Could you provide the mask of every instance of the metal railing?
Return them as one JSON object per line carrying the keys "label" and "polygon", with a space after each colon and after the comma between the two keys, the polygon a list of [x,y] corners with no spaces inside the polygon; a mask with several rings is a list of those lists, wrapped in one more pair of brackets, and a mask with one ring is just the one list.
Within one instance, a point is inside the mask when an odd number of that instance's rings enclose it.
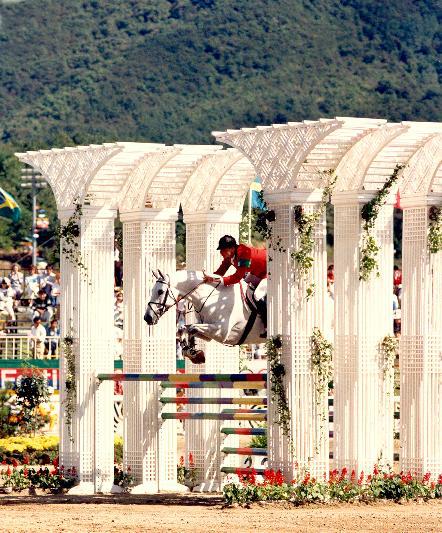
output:
{"label": "metal railing", "polygon": [[29,336],[11,335],[0,336],[0,360],[11,359],[22,359],[33,358],[37,359],[54,358],[58,358],[60,350],[60,337],[50,336],[39,342]]}

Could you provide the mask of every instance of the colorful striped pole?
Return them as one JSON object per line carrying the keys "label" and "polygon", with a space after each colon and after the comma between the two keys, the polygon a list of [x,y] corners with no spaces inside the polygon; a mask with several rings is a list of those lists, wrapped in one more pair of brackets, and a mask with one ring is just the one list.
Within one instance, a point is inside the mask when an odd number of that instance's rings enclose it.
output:
{"label": "colorful striped pole", "polygon": [[237,405],[254,405],[267,406],[267,398],[246,397],[242,398],[209,398],[185,397],[179,398],[165,397],[160,398],[160,402],[164,404],[177,404],[181,405],[194,404],[213,404],[220,405],[224,404]]}
{"label": "colorful striped pole", "polygon": [[228,381],[222,382],[221,381],[215,382],[205,382],[179,383],[173,382],[165,381],[161,383],[161,387],[166,388],[191,388],[189,389],[198,388],[218,388],[225,389],[229,388],[236,389],[252,389],[261,390],[267,388],[267,384],[263,381],[257,382],[248,382],[240,381],[232,382]]}
{"label": "colorful striped pole", "polygon": [[179,373],[173,374],[171,373],[157,374],[129,373],[98,374],[97,377],[100,381],[108,380],[119,381],[167,381],[177,383],[208,382],[267,382],[267,374],[183,374]]}
{"label": "colorful striped pole", "polygon": [[262,409],[255,409],[237,408],[235,409],[224,409],[220,412],[227,413],[255,413],[266,414],[268,410]]}
{"label": "colorful striped pole", "polygon": [[224,447],[221,451],[226,454],[246,455],[249,456],[267,456],[267,448],[260,448],[240,447]]}
{"label": "colorful striped pole", "polygon": [[239,468],[227,466],[221,468],[221,472],[228,474],[246,475],[250,475],[254,474],[259,475],[264,475],[266,469],[244,468]]}
{"label": "colorful striped pole", "polygon": [[229,420],[264,421],[268,418],[266,414],[258,413],[195,413],[182,412],[178,413],[164,413],[161,415],[163,420]]}
{"label": "colorful striped pole", "polygon": [[225,427],[220,430],[222,434],[229,435],[249,435],[258,436],[266,435],[267,433],[267,429],[265,428],[231,428]]}

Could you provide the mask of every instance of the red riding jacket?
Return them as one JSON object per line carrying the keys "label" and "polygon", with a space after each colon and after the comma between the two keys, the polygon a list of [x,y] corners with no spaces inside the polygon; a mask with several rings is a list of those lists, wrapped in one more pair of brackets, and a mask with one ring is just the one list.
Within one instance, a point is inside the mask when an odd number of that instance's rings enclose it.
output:
{"label": "red riding jacket", "polygon": [[228,286],[239,282],[246,274],[250,273],[261,279],[267,278],[267,253],[266,249],[256,248],[244,244],[240,244],[233,259],[224,259],[220,266],[215,272],[216,275],[223,276],[232,265],[237,269],[234,274],[223,278],[224,285]]}

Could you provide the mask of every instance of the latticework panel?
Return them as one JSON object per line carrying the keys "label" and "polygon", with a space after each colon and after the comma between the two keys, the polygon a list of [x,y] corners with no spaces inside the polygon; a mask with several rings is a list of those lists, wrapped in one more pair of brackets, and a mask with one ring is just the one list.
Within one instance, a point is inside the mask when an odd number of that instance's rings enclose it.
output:
{"label": "latticework panel", "polygon": [[[232,130],[225,132],[213,132],[218,141],[228,144],[237,148],[252,162],[257,172],[263,180],[263,184],[266,190],[271,191],[291,189],[296,183],[298,172],[307,155],[313,147],[334,130],[340,128],[342,123],[336,120],[323,120],[318,122],[298,123],[290,123],[285,125],[261,126],[252,129]],[[313,189],[317,186],[313,183],[308,183],[305,188]]]}
{"label": "latticework panel", "polygon": [[[155,326],[149,327],[143,321],[144,312],[151,295],[154,279],[151,272],[159,268],[163,273],[172,273],[175,269],[175,223],[171,220],[142,220],[123,223],[124,269],[125,290],[124,299],[125,309],[124,372],[166,373],[175,371],[175,314],[171,312],[165,314]],[[160,383],[132,382],[124,382],[125,445],[124,450],[125,467],[131,467],[139,492],[155,491],[176,485],[176,421],[161,422],[159,405]],[[169,412],[175,409],[174,404],[166,407]]]}
{"label": "latticework panel", "polygon": [[[282,247],[275,250],[269,244],[269,267],[270,273],[268,290],[269,296],[269,327],[271,335],[282,334],[283,345],[282,360],[286,370],[286,383],[292,419],[291,424],[291,433],[293,448],[283,435],[280,427],[277,423],[277,405],[273,402],[269,402],[269,463],[271,467],[281,469],[288,480],[292,478],[298,469],[308,468],[315,475],[321,475],[328,470],[328,457],[329,453],[328,440],[327,403],[326,397],[319,400],[316,395],[315,380],[311,363],[310,340],[314,327],[318,327],[324,332],[325,306],[326,257],[325,252],[325,224],[322,219],[315,229],[314,265],[307,282],[300,278],[289,254],[298,247],[298,236],[294,224],[293,205],[275,205],[276,219],[272,226],[273,242],[280,241]],[[311,282],[317,283],[314,296],[307,300],[305,290]],[[304,212],[310,212],[316,208],[315,204],[303,204]]]}
{"label": "latticework panel", "polygon": [[[362,228],[360,214],[361,205],[353,202],[349,205],[335,204],[335,285],[334,289],[335,307],[334,397],[334,451],[335,467],[367,471],[377,463],[391,464],[393,457],[393,383],[391,377],[385,373],[380,347],[383,338],[392,333],[392,289],[391,285],[393,266],[392,221],[392,206],[383,207],[376,222],[375,235],[380,248],[378,259],[380,276],[373,273],[367,282],[359,279],[359,249]],[[373,427],[380,429],[373,432]]]}
{"label": "latticework panel", "polygon": [[[198,476],[199,490],[205,491],[220,490],[221,484],[221,473],[222,459],[220,450],[222,441],[220,421],[200,421],[194,420],[186,425],[185,435],[186,453],[186,459],[192,453]],[[224,222],[216,223],[210,222],[186,223],[186,263],[189,270],[205,270],[212,272],[217,269],[222,259],[217,249],[219,238],[226,234],[238,237],[238,224]],[[227,347],[213,341],[207,343],[203,341],[198,341],[198,348],[203,349],[206,357],[206,363],[202,365],[194,365],[186,360],[186,373],[230,373],[238,372],[239,366],[239,347]],[[190,397],[216,397],[229,396],[229,390],[215,389],[187,389],[186,394]],[[197,405],[186,405],[186,409],[190,412],[221,412],[222,406],[218,405]],[[238,445],[238,437],[229,435],[229,440],[232,446]],[[187,317],[186,322],[190,323],[198,318],[193,314]],[[237,423],[232,422],[232,428]],[[227,464],[232,460],[230,456]]]}
{"label": "latticework panel", "polygon": [[[64,288],[62,302],[62,335],[73,336],[75,341],[72,347],[75,358],[76,408],[72,416],[71,441],[66,421],[66,413],[61,409],[61,459],[66,467],[75,466],[79,472],[80,484],[79,491],[86,490],[83,486],[88,485],[99,491],[110,490],[113,480],[113,388],[111,383],[106,383],[96,391],[95,378],[96,372],[113,372],[113,248],[114,242],[113,223],[113,212],[109,212],[107,218],[93,210],[85,208],[81,224],[80,249],[85,269],[79,269],[67,260],[66,256],[62,257],[61,265]],[[64,352],[61,358],[61,402],[66,396],[65,386],[67,366]]]}
{"label": "latticework panel", "polygon": [[442,419],[442,338],[441,330],[442,316],[440,297],[442,289],[442,253],[430,254],[427,247],[428,215],[428,206],[404,209],[403,265],[403,303],[400,372],[401,376],[401,468],[422,474],[426,472],[439,473],[442,469],[442,454],[440,434],[440,426]]}

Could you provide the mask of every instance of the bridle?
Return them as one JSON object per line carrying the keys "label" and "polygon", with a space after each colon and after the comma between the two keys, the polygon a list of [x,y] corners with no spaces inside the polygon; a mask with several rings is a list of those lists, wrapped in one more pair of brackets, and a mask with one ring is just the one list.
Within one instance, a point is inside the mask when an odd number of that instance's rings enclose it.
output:
{"label": "bridle", "polygon": [[[148,306],[158,320],[166,311],[178,304],[179,301],[186,298],[195,291],[198,287],[204,283],[204,281],[200,282],[194,287],[182,296],[176,297],[171,289],[170,280],[166,280],[164,274],[162,278],[157,277],[157,283],[161,283],[167,286],[166,290],[164,292],[164,296],[161,302],[149,301]],[[217,283],[202,304],[199,310],[195,309],[189,304],[188,310],[186,314],[194,310],[199,315],[203,309],[207,301],[216,288],[218,287],[219,283]],[[169,306],[166,302],[170,297],[173,302]]]}

